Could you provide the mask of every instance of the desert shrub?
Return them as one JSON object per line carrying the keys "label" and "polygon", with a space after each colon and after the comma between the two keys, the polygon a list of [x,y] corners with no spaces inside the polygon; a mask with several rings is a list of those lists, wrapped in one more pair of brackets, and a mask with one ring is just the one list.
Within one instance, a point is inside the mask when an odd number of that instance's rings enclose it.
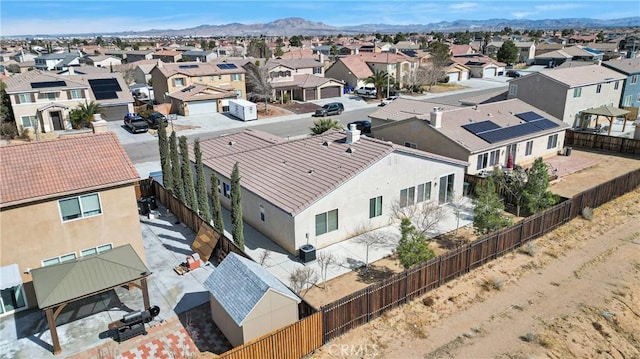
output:
{"label": "desert shrub", "polygon": [[25,141],[29,141],[31,140],[31,136],[30,132],[31,132],[29,128],[23,128],[20,134],[20,139],[24,140]]}
{"label": "desert shrub", "polygon": [[504,287],[504,283],[501,279],[494,277],[486,279],[482,282],[482,288],[488,291],[495,290],[500,290]]}
{"label": "desert shrub", "polygon": [[593,209],[589,207],[585,207],[584,209],[583,207],[581,214],[583,218],[590,221],[594,219],[594,214]]}
{"label": "desert shrub", "polygon": [[424,306],[430,307],[434,305],[435,303],[435,302],[434,298],[429,296],[429,297],[424,298],[422,302]]}
{"label": "desert shrub", "polygon": [[12,139],[16,137],[18,133],[15,124],[12,122],[3,122],[1,127],[0,128],[1,133],[2,137],[8,139]]}
{"label": "desert shrub", "polygon": [[527,242],[526,244],[522,246],[520,250],[521,252],[530,256],[533,257],[540,251],[534,242]]}
{"label": "desert shrub", "polygon": [[529,332],[519,337],[522,341],[529,342],[531,343],[536,341],[536,335],[533,333]]}

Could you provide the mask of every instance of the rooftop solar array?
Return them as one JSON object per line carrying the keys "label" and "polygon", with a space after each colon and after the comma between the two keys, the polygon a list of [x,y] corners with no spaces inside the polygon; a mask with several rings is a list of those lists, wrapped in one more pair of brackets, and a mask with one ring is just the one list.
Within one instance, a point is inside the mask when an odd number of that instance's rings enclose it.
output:
{"label": "rooftop solar array", "polygon": [[98,100],[117,99],[118,97],[117,92],[123,91],[122,90],[116,78],[111,78],[109,79],[92,79],[88,80],[95,97],[97,101]]}
{"label": "rooftop solar array", "polygon": [[237,69],[237,66],[235,64],[225,63],[220,63],[222,64],[217,64],[217,67],[223,70],[232,69]]}
{"label": "rooftop solar array", "polygon": [[190,69],[199,68],[199,65],[197,64],[189,64],[185,65],[179,65],[179,68],[182,69]]}
{"label": "rooftop solar array", "polygon": [[495,143],[540,132],[560,126],[558,124],[534,112],[530,111],[514,115],[526,122],[503,128],[491,121],[485,121],[463,125],[463,128],[486,141],[490,143]]}
{"label": "rooftop solar array", "polygon": [[64,81],[50,81],[46,82],[32,82],[31,84],[31,88],[36,89],[43,88],[62,87],[66,87],[66,82]]}

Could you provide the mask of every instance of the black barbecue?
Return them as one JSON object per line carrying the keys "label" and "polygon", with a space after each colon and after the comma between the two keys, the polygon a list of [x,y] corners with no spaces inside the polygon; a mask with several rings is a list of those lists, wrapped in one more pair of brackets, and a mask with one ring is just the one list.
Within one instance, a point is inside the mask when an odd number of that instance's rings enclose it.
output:
{"label": "black barbecue", "polygon": [[122,319],[118,321],[109,324],[109,328],[115,332],[115,337],[116,341],[121,342],[142,334],[146,335],[145,324],[151,322],[160,312],[160,308],[157,306],[153,306],[144,311],[137,311],[124,315]]}

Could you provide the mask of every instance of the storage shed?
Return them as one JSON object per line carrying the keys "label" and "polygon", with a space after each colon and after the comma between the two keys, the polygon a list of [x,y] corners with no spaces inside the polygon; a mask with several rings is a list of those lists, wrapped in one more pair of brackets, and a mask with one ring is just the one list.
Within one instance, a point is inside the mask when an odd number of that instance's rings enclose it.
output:
{"label": "storage shed", "polygon": [[229,253],[223,261],[204,282],[205,287],[209,290],[212,319],[233,346],[238,346],[285,326],[298,321],[298,305],[301,301],[299,297],[259,264],[234,253]]}

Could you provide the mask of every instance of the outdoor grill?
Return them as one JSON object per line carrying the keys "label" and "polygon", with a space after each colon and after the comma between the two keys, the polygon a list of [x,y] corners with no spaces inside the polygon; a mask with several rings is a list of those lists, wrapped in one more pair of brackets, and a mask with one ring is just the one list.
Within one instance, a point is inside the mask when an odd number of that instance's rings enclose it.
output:
{"label": "outdoor grill", "polygon": [[145,324],[153,320],[153,318],[159,315],[161,309],[157,306],[153,306],[144,311],[137,311],[124,315],[121,320],[109,324],[109,329],[115,331],[115,337],[116,341],[121,342],[142,334],[147,334],[145,328]]}

